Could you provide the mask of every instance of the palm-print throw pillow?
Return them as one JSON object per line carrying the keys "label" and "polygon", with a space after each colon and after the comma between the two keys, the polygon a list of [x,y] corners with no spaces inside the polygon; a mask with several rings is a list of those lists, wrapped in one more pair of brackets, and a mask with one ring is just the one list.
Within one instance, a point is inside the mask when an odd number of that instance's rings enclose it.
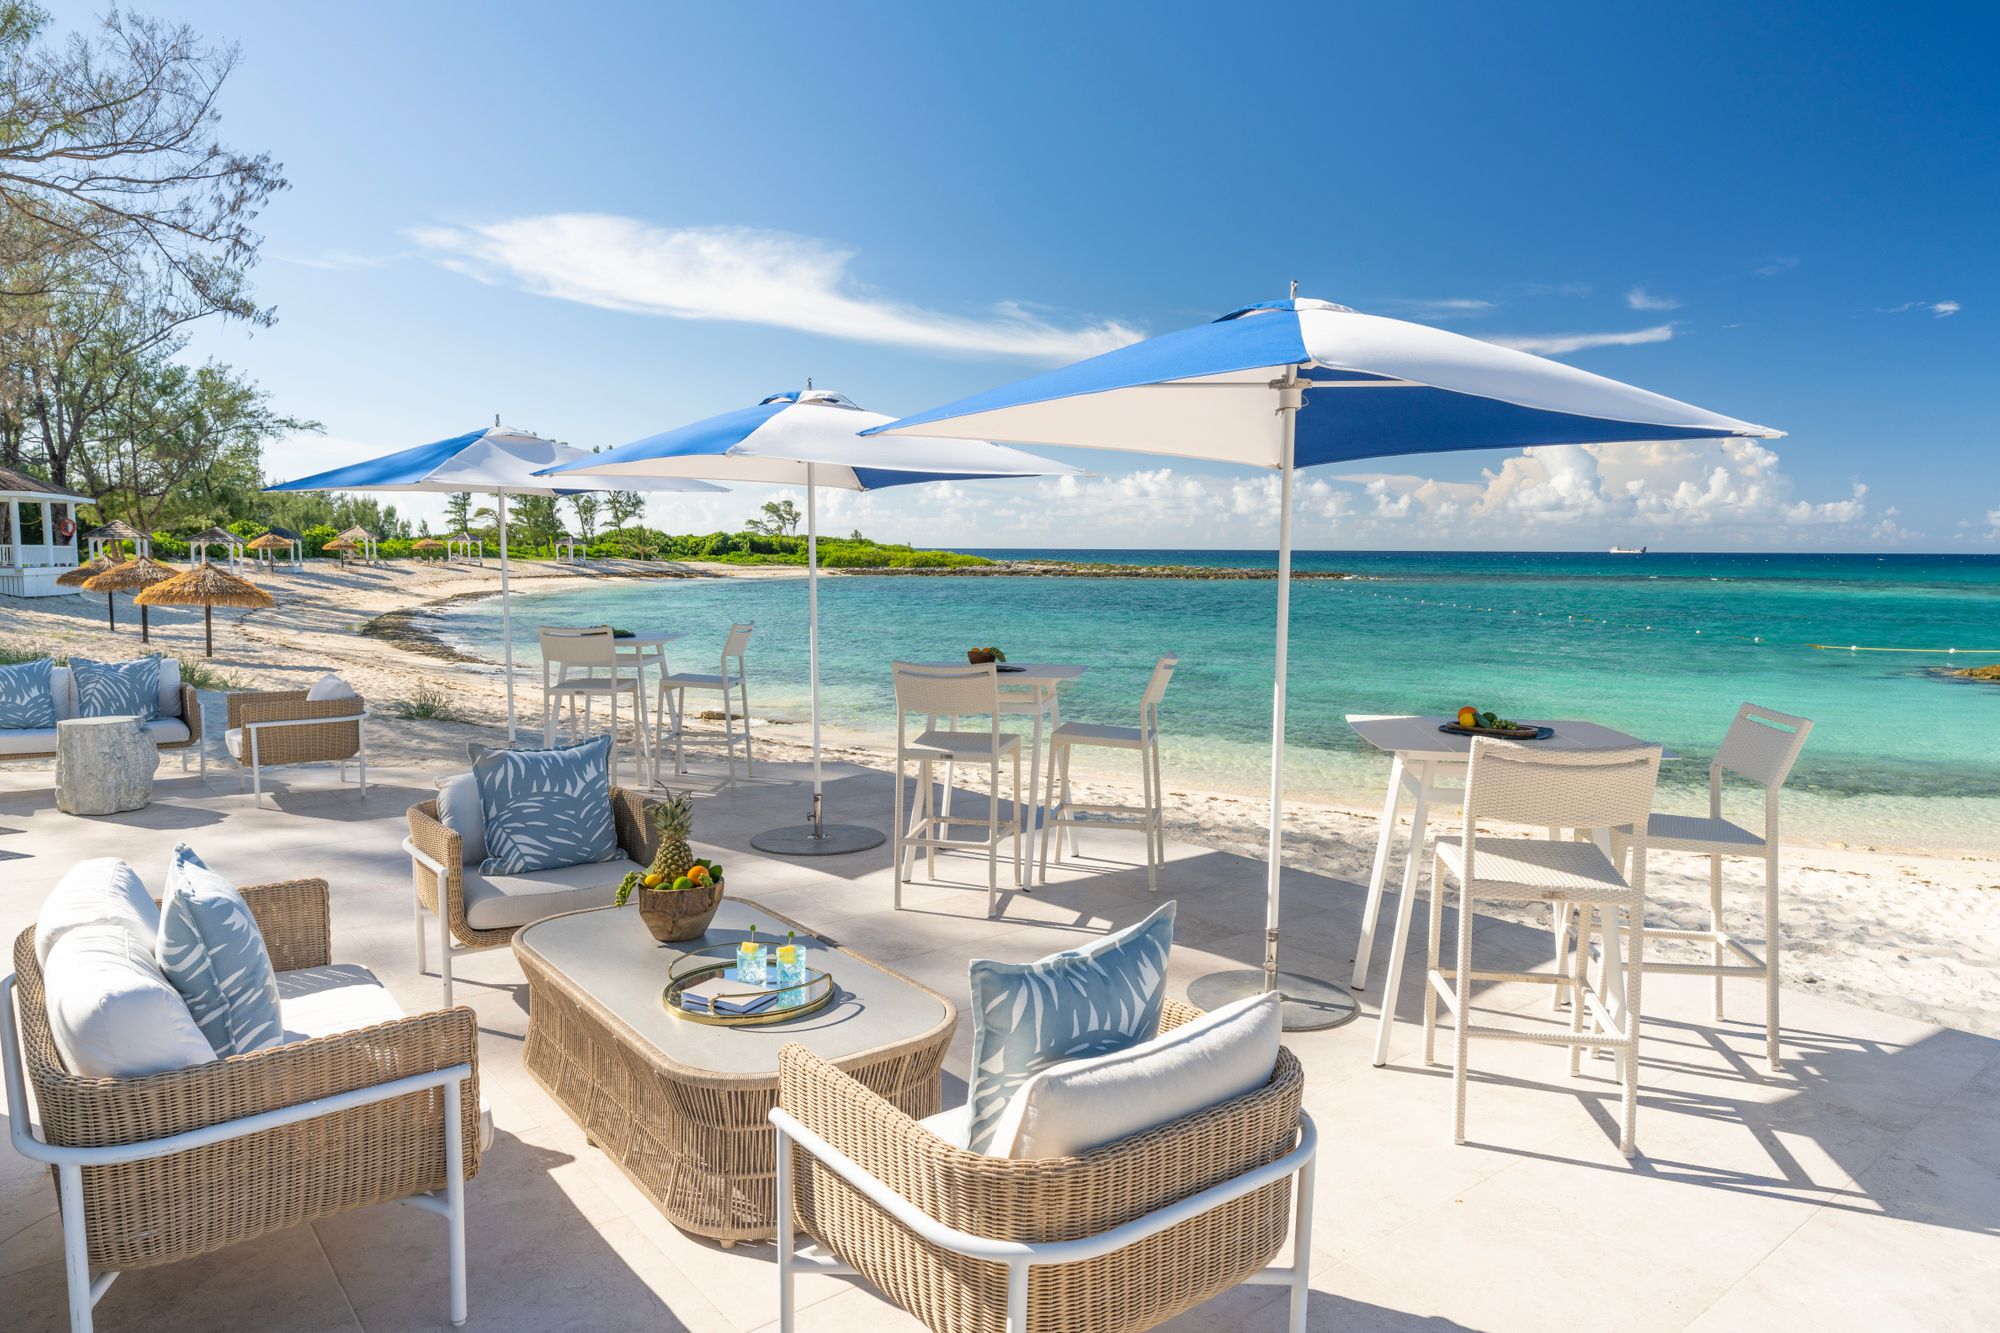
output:
{"label": "palm-print throw pillow", "polygon": [[490,750],[475,756],[473,772],[482,811],[487,854],[480,871],[488,875],[518,874],[604,861],[621,855],[611,809],[609,773],[610,736],[599,736],[572,745],[551,749]]}
{"label": "palm-print throw pillow", "polygon": [[0,668],[0,729],[18,730],[54,728],[57,718],[52,686],[53,662],[47,658]]}
{"label": "palm-print throw pillow", "polygon": [[79,717],[128,715],[136,716],[142,724],[158,717],[158,695],[161,657],[158,653],[144,658],[120,663],[103,663],[72,657],[69,664],[77,697]]}
{"label": "palm-print throw pillow", "polygon": [[970,966],[971,1019],[973,1028],[968,1149],[985,1153],[1010,1099],[1034,1074],[1065,1061],[1111,1053],[1157,1037],[1176,907],[1169,901],[1140,923],[1101,938],[1085,948],[1061,952],[1026,965],[975,959]]}
{"label": "palm-print throw pillow", "polygon": [[285,1041],[276,976],[258,926],[237,888],[208,868],[184,842],[174,848],[162,897],[157,952],[160,969],[183,998],[198,1027],[221,1058],[280,1045]]}

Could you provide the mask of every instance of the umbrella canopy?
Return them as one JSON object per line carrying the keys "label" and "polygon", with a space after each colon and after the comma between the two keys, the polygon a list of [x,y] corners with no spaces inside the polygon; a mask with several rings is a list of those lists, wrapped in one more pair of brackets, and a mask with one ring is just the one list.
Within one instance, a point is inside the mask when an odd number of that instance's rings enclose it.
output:
{"label": "umbrella canopy", "polygon": [[349,551],[357,549],[357,543],[344,537],[337,537],[323,544],[322,550]]}
{"label": "umbrella canopy", "polygon": [[297,539],[283,536],[272,530],[246,543],[248,549],[256,551],[289,550]]}
{"label": "umbrella canopy", "polygon": [[[157,562],[145,556],[138,556],[119,563],[85,580],[82,585],[86,591],[106,593],[108,607],[112,594],[119,592],[138,593],[181,572],[177,567]],[[141,603],[142,642],[150,642],[149,617]]]}
{"label": "umbrella canopy", "polygon": [[367,530],[359,526],[354,526],[338,534],[339,539],[357,543],[373,542],[378,539]]}
{"label": "umbrella canopy", "polygon": [[56,579],[57,586],[72,587],[80,587],[93,577],[114,568],[119,562],[108,556],[100,555],[83,564],[67,571]]}
{"label": "umbrella canopy", "polygon": [[256,609],[274,605],[273,598],[264,590],[212,564],[204,562],[148,587],[135,597],[135,603],[144,608],[153,605],[189,606],[200,605],[204,608],[205,655],[213,656],[212,608],[217,605]]}
{"label": "umbrella canopy", "polygon": [[[267,488],[277,492],[328,490],[449,493],[476,492],[495,494],[500,539],[504,674],[510,744],[516,732],[506,511],[507,495],[562,496],[600,488],[584,486],[559,488],[537,475],[538,471],[594,457],[585,451],[528,433],[497,425]],[[695,480],[659,479],[634,487],[646,490],[720,492],[723,488]]]}
{"label": "umbrella canopy", "polygon": [[441,550],[446,548],[446,543],[437,539],[427,537],[416,540],[411,547],[415,550]]}
{"label": "umbrella canopy", "polygon": [[822,485],[856,492],[931,481],[1075,474],[1078,470],[1022,451],[982,441],[951,439],[903,439],[873,442],[857,436],[861,430],[890,423],[891,418],[864,410],[840,393],[810,388],[771,394],[754,406],[729,412],[629,444],[544,473],[557,479],[587,475],[604,478],[614,486],[627,477],[696,477],[738,482],[800,485],[806,489],[807,514],[810,710],[813,747],[813,807],[807,833],[779,829],[752,844],[768,851],[825,854],[863,849],[881,842],[880,832],[856,826],[826,826],[823,821],[819,710],[816,489]]}
{"label": "umbrella canopy", "polygon": [[[1282,474],[1273,716],[1264,990],[1279,989],[1278,934],[1293,471],[1298,467],[1398,455],[1564,444],[1778,437],[1782,432],[1722,415],[1542,358],[1452,333],[1295,296],[1240,308],[1204,325],[1157,337],[892,423],[869,433],[1002,439],[1226,462],[1276,469]],[[1323,982],[1287,976],[1285,992],[1325,995]],[[1289,1019],[1301,1026],[1323,1026],[1327,1020],[1294,1013]]]}
{"label": "umbrella canopy", "polygon": [[146,557],[135,557],[121,562],[85,581],[83,585],[87,591],[136,593],[181,572],[177,567],[155,561]]}

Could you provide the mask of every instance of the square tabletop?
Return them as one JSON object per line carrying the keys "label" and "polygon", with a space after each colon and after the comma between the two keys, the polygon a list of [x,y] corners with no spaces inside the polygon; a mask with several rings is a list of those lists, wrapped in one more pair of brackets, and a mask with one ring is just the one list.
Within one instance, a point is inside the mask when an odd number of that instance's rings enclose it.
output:
{"label": "square tabletop", "polygon": [[[1029,684],[1035,685],[1060,684],[1079,679],[1087,670],[1083,665],[1038,663],[1016,663],[1011,661],[1000,665],[1002,669],[995,673],[1001,686]],[[926,668],[948,668],[975,665],[960,660],[920,662],[909,664]]]}
{"label": "square tabletop", "polygon": [[685,943],[663,945],[650,936],[637,910],[609,907],[557,915],[526,927],[515,936],[513,948],[563,977],[590,1005],[677,1064],[720,1074],[775,1074],[779,1047],[794,1041],[833,1061],[914,1039],[955,1021],[956,1011],[942,996],[877,964],[813,936],[800,926],[798,943],[811,949],[810,965],[829,972],[839,990],[833,1004],[799,1019],[758,1026],[729,1027],[690,1022],[667,1012],[663,997],[670,967],[685,954],[708,946],[740,944],[756,924],[759,939],[779,944],[794,922],[745,900],[725,896],[706,934]]}
{"label": "square tabletop", "polygon": [[[1440,726],[1455,719],[1447,715],[1348,715],[1346,721],[1359,737],[1374,748],[1416,762],[1431,761],[1466,762],[1475,737],[1440,731]],[[1525,725],[1552,727],[1553,736],[1529,743],[1543,749],[1571,751],[1607,749],[1654,744],[1612,728],[1584,720],[1518,719]],[[1673,751],[1663,749],[1663,759],[1679,758]]]}

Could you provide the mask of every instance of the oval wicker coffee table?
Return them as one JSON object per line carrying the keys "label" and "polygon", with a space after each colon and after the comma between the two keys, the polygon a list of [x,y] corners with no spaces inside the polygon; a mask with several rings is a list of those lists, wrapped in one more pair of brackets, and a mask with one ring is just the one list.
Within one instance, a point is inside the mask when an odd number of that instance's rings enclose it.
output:
{"label": "oval wicker coffee table", "polygon": [[[777,1051],[790,1042],[802,1044],[857,1078],[912,1117],[939,1111],[941,1067],[956,1021],[956,1007],[942,995],[837,946],[779,915],[736,898],[725,898],[705,935],[681,944],[659,944],[650,937],[636,910],[602,908],[551,917],[517,932],[512,945],[529,984],[530,1016],[524,1056],[526,1068],[675,1226],[724,1243],[772,1237],[775,1230],[775,1137],[766,1117],[777,1101]],[[840,989],[834,1003],[800,1019],[763,1026],[721,1027],[684,1021],[666,1011],[661,1000],[670,965],[684,951],[743,940],[754,922],[762,940],[795,928]]]}

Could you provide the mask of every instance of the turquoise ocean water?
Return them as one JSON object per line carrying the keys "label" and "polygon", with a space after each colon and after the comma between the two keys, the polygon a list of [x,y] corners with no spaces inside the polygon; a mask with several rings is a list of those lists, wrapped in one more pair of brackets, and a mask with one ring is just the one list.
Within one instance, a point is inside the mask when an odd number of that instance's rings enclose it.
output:
{"label": "turquoise ocean water", "polygon": [[[1360,745],[1342,722],[1346,713],[1449,712],[1465,702],[1518,717],[1586,717],[1666,744],[1687,757],[1662,769],[1662,804],[1692,810],[1701,802],[1708,757],[1742,700],[1812,717],[1817,725],[1787,797],[1788,829],[1803,838],[1932,850],[2000,850],[2000,687],[1948,678],[1942,668],[1999,662],[2000,634],[2000,556],[1379,553],[1311,552],[1296,566],[1353,572],[1362,579],[1294,584],[1287,784],[1294,794],[1379,804],[1388,762]],[[821,581],[823,707],[829,726],[878,735],[893,729],[889,661],[959,657],[967,646],[996,643],[1017,660],[1078,662],[1088,671],[1065,700],[1065,717],[1128,722],[1154,659],[1171,650],[1182,660],[1163,711],[1169,786],[1259,791],[1266,783],[1275,584],[1265,581],[841,576]],[[686,631],[669,660],[702,671],[732,621],[754,621],[751,704],[759,715],[804,716],[806,673],[804,579],[624,582],[519,596],[515,603],[528,663],[536,623],[601,624]],[[1270,567],[1270,552],[1044,550],[1003,554],[1140,563]],[[442,633],[482,656],[499,656],[499,603],[490,600],[454,606]],[[1849,651],[1847,647],[1924,649],[1920,652]]]}

